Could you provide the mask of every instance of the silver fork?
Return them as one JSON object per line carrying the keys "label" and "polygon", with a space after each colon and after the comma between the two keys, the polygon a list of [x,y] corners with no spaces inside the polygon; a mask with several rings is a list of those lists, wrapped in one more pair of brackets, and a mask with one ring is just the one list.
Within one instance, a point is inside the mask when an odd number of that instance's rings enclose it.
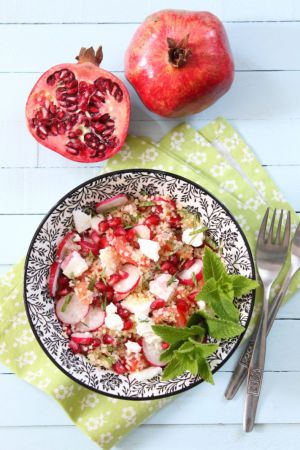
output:
{"label": "silver fork", "polygon": [[262,311],[252,355],[249,367],[247,383],[247,390],[244,417],[244,430],[248,432],[252,431],[255,419],[262,381],[265,361],[268,317],[268,309],[271,286],[279,274],[286,258],[289,244],[289,238],[290,234],[289,229],[285,227],[283,239],[281,236],[281,230],[283,215],[283,209],[281,211],[276,234],[274,232],[274,228],[276,216],[276,210],[274,211],[269,232],[266,233],[267,224],[269,213],[269,207],[265,214],[259,233],[256,248],[256,259],[258,271],[263,287],[263,300]]}
{"label": "silver fork", "polygon": [[[269,305],[268,326],[267,333],[269,333],[286,292],[293,277],[300,267],[300,224],[299,224],[294,235],[291,246],[291,262],[289,270],[279,291]],[[229,400],[233,399],[245,379],[247,375],[250,362],[257,333],[257,326],[251,336],[234,370],[225,392],[225,397]],[[289,211],[287,215],[286,225],[286,229],[290,231],[291,216]]]}

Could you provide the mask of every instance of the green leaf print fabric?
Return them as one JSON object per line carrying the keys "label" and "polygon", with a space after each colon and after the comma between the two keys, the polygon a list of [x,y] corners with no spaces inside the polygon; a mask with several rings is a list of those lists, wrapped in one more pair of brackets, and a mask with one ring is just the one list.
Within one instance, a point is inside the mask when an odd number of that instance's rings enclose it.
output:
{"label": "green leaf print fabric", "polygon": [[[259,226],[267,206],[279,208],[291,209],[290,205],[283,199],[282,194],[241,137],[224,119],[219,118],[198,131],[187,124],[179,125],[164,137],[160,143],[154,143],[150,139],[129,136],[122,150],[108,161],[102,172],[133,168],[150,168],[168,171],[181,175],[201,185],[223,202],[235,217],[245,233],[253,251]],[[20,261],[0,281],[0,362],[8,367],[20,377],[53,397],[67,413],[72,421],[103,449],[109,449],[125,435],[141,423],[171,399],[140,401],[131,401],[119,400],[95,393],[77,384],[66,376],[49,360],[35,340],[28,323],[23,303],[23,273],[24,261]],[[293,280],[287,298],[296,291],[296,286],[300,284],[300,275]],[[293,231],[297,223],[297,216],[292,213]]]}

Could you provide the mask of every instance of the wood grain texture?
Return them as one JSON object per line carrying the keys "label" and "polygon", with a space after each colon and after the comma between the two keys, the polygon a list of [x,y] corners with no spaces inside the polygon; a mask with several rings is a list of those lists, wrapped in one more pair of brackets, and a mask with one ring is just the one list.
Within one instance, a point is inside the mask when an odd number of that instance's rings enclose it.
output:
{"label": "wood grain texture", "polygon": [[[135,0],[102,2],[77,0],[53,0],[49,2],[15,0],[11,2],[0,0],[0,39],[3,44],[0,65],[0,232],[5,238],[0,240],[0,275],[4,272],[24,254],[35,230],[44,214],[66,191],[99,173],[99,164],[85,166],[69,161],[38,145],[27,132],[24,120],[24,111],[27,95],[40,74],[51,65],[72,60],[82,44],[104,45],[103,67],[115,71],[128,85],[132,101],[131,134],[150,136],[157,141],[181,120],[162,119],[146,110],[131,87],[124,79],[123,68],[124,52],[134,31],[147,14],[163,8],[186,8],[192,10],[209,10],[219,16],[225,22],[236,64],[235,81],[230,92],[215,105],[200,114],[187,118],[192,125],[199,128],[218,115],[223,115],[232,122],[253,149],[295,209],[300,211],[299,183],[300,173],[300,56],[297,45],[300,38],[300,2],[296,0],[241,0],[189,0],[184,4],[178,0]],[[223,394],[239,352],[215,375],[216,385],[212,387],[204,384],[184,394],[127,437],[115,450],[153,450],[159,446],[166,449],[181,450],[183,446],[193,450],[214,445],[226,450],[283,450],[295,450],[299,447],[300,429],[299,397],[300,369],[298,345],[300,329],[300,292],[293,300],[281,309],[268,341],[267,370],[258,417],[259,424],[250,435],[242,434],[241,425],[244,391],[232,402],[225,401]],[[0,399],[5,408],[0,408],[0,448],[8,450],[62,450],[66,448],[90,450],[99,448],[73,426],[65,414],[53,400],[10,373],[5,367],[0,366]]]}

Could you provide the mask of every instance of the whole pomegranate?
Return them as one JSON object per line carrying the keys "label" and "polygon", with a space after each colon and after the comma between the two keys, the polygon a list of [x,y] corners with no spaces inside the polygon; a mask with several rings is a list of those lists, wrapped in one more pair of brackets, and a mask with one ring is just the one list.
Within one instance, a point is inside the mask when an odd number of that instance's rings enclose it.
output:
{"label": "whole pomegranate", "polygon": [[103,160],[112,156],[120,150],[126,138],[128,130],[130,113],[130,101],[128,91],[122,82],[116,76],[98,67],[103,57],[101,46],[96,52],[91,48],[82,48],[77,58],[78,63],[57,65],[51,68],[40,77],[33,88],[27,100],[26,111],[27,125],[31,133],[38,142],[71,160],[82,162],[94,162]]}
{"label": "whole pomegranate", "polygon": [[198,12],[174,10],[163,10],[149,16],[137,30],[126,53],[125,66],[126,77],[131,83],[147,108],[161,116],[170,117],[178,117],[199,112],[212,104],[230,89],[234,75],[234,66],[226,34],[222,24],[217,17],[207,12]]}

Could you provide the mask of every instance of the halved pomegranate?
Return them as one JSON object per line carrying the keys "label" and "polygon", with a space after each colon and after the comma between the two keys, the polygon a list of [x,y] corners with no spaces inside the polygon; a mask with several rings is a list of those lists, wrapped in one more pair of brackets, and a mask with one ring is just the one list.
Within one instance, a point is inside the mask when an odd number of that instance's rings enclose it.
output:
{"label": "halved pomegranate", "polygon": [[33,88],[27,100],[26,111],[27,125],[31,133],[38,142],[71,160],[82,162],[94,162],[104,160],[112,156],[120,150],[126,138],[128,130],[130,113],[130,101],[128,91],[122,82],[111,73],[99,68],[103,56],[101,46],[96,53],[92,47],[87,49],[83,47],[80,51],[77,64],[62,64],[52,67],[41,76]]}

